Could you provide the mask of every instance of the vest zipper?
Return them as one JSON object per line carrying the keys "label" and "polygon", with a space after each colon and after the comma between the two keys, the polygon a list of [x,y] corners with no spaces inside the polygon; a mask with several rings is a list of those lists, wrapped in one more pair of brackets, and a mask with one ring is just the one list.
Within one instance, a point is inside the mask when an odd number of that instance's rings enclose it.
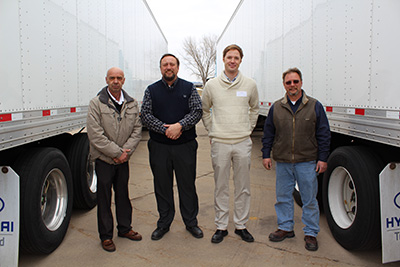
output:
{"label": "vest zipper", "polygon": [[294,152],[295,148],[294,150],[295,140],[295,113],[293,117],[292,128],[292,160],[294,163],[294,154],[295,150]]}

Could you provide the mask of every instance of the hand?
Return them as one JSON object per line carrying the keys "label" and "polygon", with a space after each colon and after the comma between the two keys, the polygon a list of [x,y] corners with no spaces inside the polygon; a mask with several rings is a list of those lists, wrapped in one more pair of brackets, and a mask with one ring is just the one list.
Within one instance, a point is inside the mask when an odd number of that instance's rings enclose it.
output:
{"label": "hand", "polygon": [[316,167],[316,172],[318,172],[320,174],[326,171],[327,169],[327,162],[319,161],[318,160]]}
{"label": "hand", "polygon": [[129,155],[128,153],[132,150],[130,149],[123,149],[123,152],[119,158],[115,158],[113,159],[114,161],[115,162],[119,164],[123,163],[129,160]]}
{"label": "hand", "polygon": [[264,158],[263,161],[263,165],[267,170],[271,170],[272,165],[272,161],[271,158]]}
{"label": "hand", "polygon": [[181,136],[182,132],[182,126],[180,123],[177,123],[173,124],[166,124],[163,126],[167,128],[165,134],[169,139],[175,140],[179,138]]}

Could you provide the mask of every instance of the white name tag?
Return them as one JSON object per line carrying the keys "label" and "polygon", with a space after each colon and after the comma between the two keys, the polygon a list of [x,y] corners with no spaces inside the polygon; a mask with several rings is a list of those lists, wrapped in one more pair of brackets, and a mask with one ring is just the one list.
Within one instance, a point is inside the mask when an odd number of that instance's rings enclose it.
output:
{"label": "white name tag", "polygon": [[247,92],[245,91],[237,91],[237,97],[247,97]]}

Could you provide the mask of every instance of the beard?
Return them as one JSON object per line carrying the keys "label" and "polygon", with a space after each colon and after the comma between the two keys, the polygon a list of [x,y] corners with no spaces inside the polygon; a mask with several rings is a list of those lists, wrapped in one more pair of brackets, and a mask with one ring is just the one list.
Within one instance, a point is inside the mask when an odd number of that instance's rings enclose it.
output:
{"label": "beard", "polygon": [[297,96],[300,92],[300,90],[298,90],[296,91],[292,93],[293,92],[289,92],[287,93],[291,96]]}
{"label": "beard", "polygon": [[169,81],[173,81],[175,79],[176,75],[174,74],[170,75],[172,76],[167,76],[165,73],[163,76],[164,80]]}

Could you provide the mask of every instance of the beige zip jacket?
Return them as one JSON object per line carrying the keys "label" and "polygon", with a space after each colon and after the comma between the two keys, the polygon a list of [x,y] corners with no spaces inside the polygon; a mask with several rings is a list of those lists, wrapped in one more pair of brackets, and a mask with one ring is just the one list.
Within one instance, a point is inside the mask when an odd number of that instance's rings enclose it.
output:
{"label": "beige zip jacket", "polygon": [[87,127],[88,137],[90,141],[90,151],[92,160],[99,159],[110,164],[116,164],[113,159],[121,156],[124,149],[131,149],[129,155],[130,157],[138,145],[141,138],[142,125],[139,116],[138,102],[127,94],[123,89],[124,100],[120,114],[109,97],[106,85],[97,96],[90,101],[87,119]]}

